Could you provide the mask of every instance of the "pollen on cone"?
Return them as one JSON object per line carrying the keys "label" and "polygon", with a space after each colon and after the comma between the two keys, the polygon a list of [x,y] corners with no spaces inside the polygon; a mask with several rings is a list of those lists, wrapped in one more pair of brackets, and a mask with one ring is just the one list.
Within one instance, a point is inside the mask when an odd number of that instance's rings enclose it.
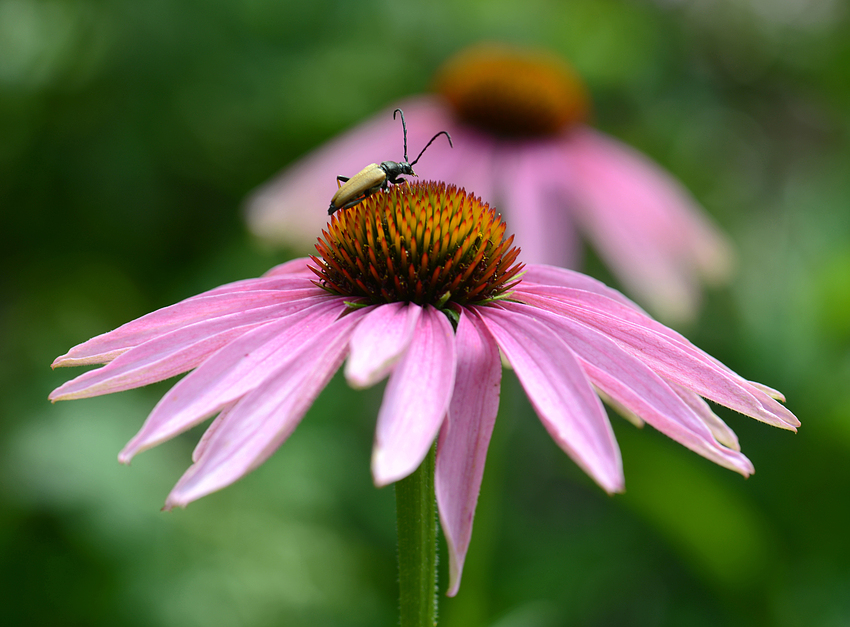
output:
{"label": "pollen on cone", "polygon": [[479,198],[444,183],[417,183],[393,186],[389,191],[371,195],[358,205],[335,213],[316,245],[318,255],[312,258],[316,265],[313,270],[320,279],[317,284],[333,293],[362,299],[375,304],[403,301],[441,306],[448,302],[459,304],[479,303],[502,296],[515,285],[522,265],[515,262],[520,251],[512,245],[512,238],[504,239],[506,228],[499,215]]}

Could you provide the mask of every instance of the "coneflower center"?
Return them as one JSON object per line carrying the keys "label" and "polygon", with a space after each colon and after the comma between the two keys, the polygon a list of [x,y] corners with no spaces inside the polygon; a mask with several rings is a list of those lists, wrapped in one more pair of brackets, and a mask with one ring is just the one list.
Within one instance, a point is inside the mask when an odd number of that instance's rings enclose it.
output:
{"label": "coneflower center", "polygon": [[582,82],[573,70],[559,57],[543,52],[527,51],[499,45],[485,44],[467,49],[448,60],[438,72],[435,79],[435,89],[446,98],[461,120],[497,135],[508,136],[537,136],[554,134],[571,125],[586,121],[590,106],[588,94]]}
{"label": "coneflower center", "polygon": [[430,304],[442,309],[447,303],[468,304],[483,303],[507,293],[517,282],[522,265],[515,262],[520,250],[512,246],[513,236],[504,239],[506,227],[497,213],[477,197],[443,183],[418,182],[393,186],[388,191],[375,193],[353,207],[336,212],[316,245],[318,256],[311,256],[315,266],[310,268],[318,275],[317,285],[335,294],[364,299],[369,303],[411,302],[421,305]]}

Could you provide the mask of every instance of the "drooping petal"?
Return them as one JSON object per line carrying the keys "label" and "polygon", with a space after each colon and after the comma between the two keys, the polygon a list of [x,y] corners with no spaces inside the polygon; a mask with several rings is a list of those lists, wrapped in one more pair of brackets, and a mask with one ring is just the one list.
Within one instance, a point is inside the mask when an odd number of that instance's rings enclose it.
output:
{"label": "drooping petal", "polygon": [[632,309],[598,295],[582,299],[579,292],[575,298],[551,298],[522,290],[521,286],[514,292],[519,300],[576,320],[598,330],[649,366],[664,378],[693,391],[704,397],[754,418],[781,428],[793,430],[800,424],[794,415],[760,388],[753,385],[696,347],[679,334]]}
{"label": "drooping petal", "polygon": [[290,303],[276,304],[202,320],[155,337],[122,353],[104,367],[87,372],[59,387],[49,397],[51,401],[85,398],[136,388],[176,376],[194,368],[209,356],[241,335],[310,304],[325,301],[330,297],[325,295],[303,299],[299,304]]}
{"label": "drooping petal", "polygon": [[[375,484],[380,487],[404,478],[416,469],[425,457],[446,415],[452,395],[455,378],[456,356],[453,329],[446,316],[429,305],[424,308],[406,352],[397,363],[388,381],[378,417],[372,459],[372,471]],[[410,303],[409,308],[418,306]]]}
{"label": "drooping petal", "polygon": [[498,307],[480,307],[475,310],[497,342],[515,371],[546,429],[561,448],[608,493],[622,491],[624,483],[620,452],[604,409],[581,366],[569,346],[551,329],[532,317]]}
{"label": "drooping petal", "polygon": [[258,387],[296,357],[306,344],[318,335],[344,311],[345,305],[340,298],[326,297],[318,302],[305,302],[302,307],[287,315],[253,330],[225,346],[172,388],[159,402],[140,430],[118,455],[121,463],[128,463],[135,454],[171,438],[204,420]]}
{"label": "drooping petal", "polygon": [[559,331],[562,337],[579,358],[592,383],[617,403],[677,442],[718,464],[747,476],[754,471],[751,462],[738,451],[720,445],[708,427],[683,399],[660,377],[641,361],[618,346],[602,333],[579,323],[565,316],[560,316],[523,304],[505,302],[503,308],[543,321]]}
{"label": "drooping petal", "polygon": [[774,399],[782,402],[786,401],[785,397],[781,392],[763,384],[753,381],[749,381],[750,385],[762,391],[769,396]]}
{"label": "drooping petal", "polygon": [[573,129],[564,142],[564,168],[574,173],[575,214],[602,255],[626,284],[663,315],[678,319],[691,317],[699,300],[698,277],[721,282],[731,272],[732,256],[731,247],[684,188],[670,176],[647,158],[631,148],[590,128]]}
{"label": "drooping petal", "polygon": [[741,450],[739,441],[737,436],[727,424],[718,416],[715,413],[704,399],[694,392],[676,384],[671,384],[671,388],[686,402],[708,428],[719,443],[729,448],[737,451]]}
{"label": "drooping petal", "polygon": [[413,306],[403,303],[390,303],[373,309],[356,328],[350,341],[350,354],[345,367],[345,375],[348,382],[352,387],[359,388],[369,387],[386,376],[410,343],[422,310],[419,306]]}
{"label": "drooping petal", "polygon": [[206,449],[210,439],[217,429],[226,419],[233,407],[237,404],[237,400],[224,406],[219,413],[213,420],[204,432],[198,442],[192,454],[192,462],[195,463],[200,459]]}
{"label": "drooping petal", "polygon": [[[277,289],[282,279],[250,279],[237,286],[233,284],[193,297],[143,316],[107,333],[98,336],[73,348],[66,354],[57,358],[51,367],[86,365],[107,363],[133,347],[181,328],[217,317],[248,312],[253,309],[300,299],[312,295],[327,294],[303,279],[286,279],[290,288],[286,290]],[[231,288],[224,292],[225,287]]]}
{"label": "drooping petal", "polygon": [[[304,273],[292,271],[294,272],[284,272],[278,275],[268,273],[260,277],[235,281],[212,289],[187,299],[185,302],[213,295],[228,294],[258,290],[273,290],[283,292],[291,290],[301,290],[312,289],[322,291],[312,283],[316,276],[310,271]],[[300,262],[305,260],[299,259],[289,263]]]}
{"label": "drooping petal", "polygon": [[362,310],[351,312],[329,325],[300,349],[297,355],[232,407],[210,436],[197,460],[178,482],[166,500],[166,509],[182,506],[229,485],[244,476],[262,463],[288,438],[316,397],[342,363],[346,353],[351,331],[366,312]]}
{"label": "drooping petal", "polygon": [[477,318],[464,310],[458,324],[456,336],[457,364],[454,389],[447,418],[441,428],[437,452],[435,475],[435,489],[441,523],[448,547],[450,580],[447,595],[454,596],[458,591],[464,563],[472,532],[472,526],[483,474],[487,451],[498,411],[501,368],[498,346]]}
{"label": "drooping petal", "polygon": [[543,287],[543,291],[548,292],[545,287],[554,286],[588,291],[602,295],[634,308],[639,311],[643,311],[640,307],[617,290],[609,287],[600,281],[584,274],[564,268],[542,264],[527,264],[524,269],[522,277],[522,287],[530,291],[539,290]]}
{"label": "drooping petal", "polygon": [[515,290],[516,295],[523,301],[531,302],[536,299],[545,302],[550,299],[581,307],[593,306],[606,311],[611,310],[613,315],[652,329],[661,335],[665,335],[676,341],[683,339],[681,335],[650,317],[641,309],[627,300],[616,298],[618,292],[612,289],[609,294],[600,291],[554,285],[539,285],[524,281]]}
{"label": "drooping petal", "polygon": [[309,258],[296,258],[275,266],[263,274],[263,278],[274,277],[287,277],[302,276],[311,278],[315,277],[314,273],[308,268]]}

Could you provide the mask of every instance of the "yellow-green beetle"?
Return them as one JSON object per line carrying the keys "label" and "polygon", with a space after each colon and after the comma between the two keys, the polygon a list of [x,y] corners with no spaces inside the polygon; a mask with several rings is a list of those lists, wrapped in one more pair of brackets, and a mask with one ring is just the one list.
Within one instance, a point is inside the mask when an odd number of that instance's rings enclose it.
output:
{"label": "yellow-green beetle", "polygon": [[331,215],[338,210],[351,207],[361,202],[367,197],[381,189],[386,189],[390,183],[395,184],[403,183],[402,175],[418,176],[412,169],[427,148],[439,135],[445,135],[453,148],[451,137],[447,131],[441,131],[434,135],[412,163],[407,163],[407,133],[404,115],[401,109],[395,109],[392,118],[396,119],[396,113],[400,114],[403,127],[404,139],[404,162],[385,161],[380,164],[370,164],[352,177],[337,176],[338,184],[342,183],[330,202],[328,214]]}

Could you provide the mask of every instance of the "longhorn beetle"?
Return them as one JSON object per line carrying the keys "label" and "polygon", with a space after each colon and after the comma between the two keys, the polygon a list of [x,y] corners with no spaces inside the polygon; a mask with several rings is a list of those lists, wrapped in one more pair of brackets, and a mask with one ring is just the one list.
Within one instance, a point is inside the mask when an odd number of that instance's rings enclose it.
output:
{"label": "longhorn beetle", "polygon": [[345,209],[356,205],[369,196],[381,189],[386,190],[390,183],[397,184],[405,182],[401,175],[418,176],[412,169],[425,151],[438,136],[445,135],[453,148],[451,137],[447,131],[441,131],[434,135],[412,163],[408,163],[407,144],[407,131],[403,111],[397,108],[393,113],[393,119],[396,119],[396,113],[400,114],[403,127],[404,139],[404,162],[384,161],[379,165],[374,163],[367,166],[358,173],[352,177],[337,176],[339,188],[331,200],[328,211],[329,216],[340,209]]}

